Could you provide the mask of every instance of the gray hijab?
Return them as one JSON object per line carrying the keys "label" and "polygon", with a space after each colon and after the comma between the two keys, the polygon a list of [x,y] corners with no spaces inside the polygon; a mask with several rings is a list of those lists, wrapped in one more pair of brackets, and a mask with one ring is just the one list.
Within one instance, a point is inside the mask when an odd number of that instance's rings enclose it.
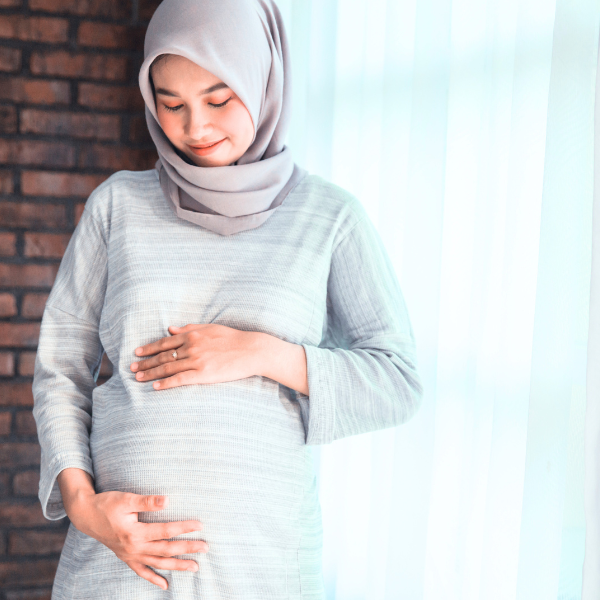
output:
{"label": "gray hijab", "polygon": [[[288,44],[281,14],[273,0],[163,0],[150,21],[145,37],[144,60],[139,73],[139,83],[146,106],[146,119],[150,134],[157,148],[159,159],[156,164],[162,189],[175,215],[222,235],[228,235],[260,226],[274,213],[294,186],[306,175],[305,171],[294,164],[290,149],[283,144],[291,115],[290,62]],[[154,59],[161,54],[181,55],[207,70],[227,84],[238,96],[248,110],[255,125],[254,139],[244,155],[233,165],[218,167],[199,167],[181,158],[159,124],[149,76],[149,68]]]}

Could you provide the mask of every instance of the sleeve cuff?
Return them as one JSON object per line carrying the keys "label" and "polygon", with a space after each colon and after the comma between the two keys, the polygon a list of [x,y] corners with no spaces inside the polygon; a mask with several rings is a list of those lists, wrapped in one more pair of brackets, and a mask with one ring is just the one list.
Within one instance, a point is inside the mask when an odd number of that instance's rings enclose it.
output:
{"label": "sleeve cuff", "polygon": [[307,445],[330,444],[334,439],[335,410],[336,402],[333,386],[329,384],[323,373],[327,373],[331,350],[321,348],[303,343],[307,361],[307,375],[309,391],[309,396],[297,391],[297,397],[300,404],[302,416],[305,425]]}
{"label": "sleeve cuff", "polygon": [[67,516],[63,503],[61,494],[57,479],[58,474],[63,470],[67,468],[78,468],[85,471],[94,477],[92,462],[90,456],[80,455],[75,455],[63,456],[59,455],[52,460],[48,467],[42,468],[39,487],[39,495],[44,517],[49,520],[58,520]]}

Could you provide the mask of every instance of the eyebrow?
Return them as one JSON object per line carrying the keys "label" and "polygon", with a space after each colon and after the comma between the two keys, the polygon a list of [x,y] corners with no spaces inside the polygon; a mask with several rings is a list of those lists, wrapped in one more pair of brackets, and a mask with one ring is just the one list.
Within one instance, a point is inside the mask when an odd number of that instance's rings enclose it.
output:
{"label": "eyebrow", "polygon": [[[228,88],[228,86],[223,81],[201,91],[198,95],[205,95],[221,89]],[[156,94],[165,95],[163,96],[179,97],[179,95],[169,90],[161,88],[156,89]]]}

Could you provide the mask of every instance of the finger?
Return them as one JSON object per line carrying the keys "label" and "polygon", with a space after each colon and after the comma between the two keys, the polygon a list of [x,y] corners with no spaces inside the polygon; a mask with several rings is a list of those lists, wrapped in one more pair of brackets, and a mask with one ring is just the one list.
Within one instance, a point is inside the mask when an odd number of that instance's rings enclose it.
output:
{"label": "finger", "polygon": [[136,574],[163,589],[164,590],[168,589],[168,584],[166,580],[151,569],[147,566],[142,564],[136,563],[126,563]]}
{"label": "finger", "polygon": [[203,541],[181,540],[183,541],[156,541],[148,542],[144,547],[144,552],[150,555],[167,557],[195,553],[208,553],[208,544]]}
{"label": "finger", "polygon": [[198,571],[198,563],[193,560],[187,560],[171,558],[165,558],[148,555],[139,558],[143,563],[151,567],[166,570],[191,571]]}
{"label": "finger", "polygon": [[201,531],[203,527],[202,523],[196,520],[190,520],[186,521],[178,521],[165,523],[147,524],[143,524],[145,530],[144,534],[147,541],[166,540],[181,534]]}
{"label": "finger", "polygon": [[126,501],[129,508],[134,512],[160,511],[167,507],[169,502],[167,496],[149,495],[127,494],[126,497]]}
{"label": "finger", "polygon": [[137,356],[141,356],[157,354],[159,352],[180,346],[183,342],[183,336],[177,335],[166,337],[164,337],[154,342],[136,348],[134,352]]}
{"label": "finger", "polygon": [[139,361],[131,363],[130,367],[132,371],[137,372],[143,371],[159,365],[160,363],[158,356],[152,356],[152,357]]}
{"label": "finger", "polygon": [[153,385],[155,389],[167,389],[184,385],[188,385],[196,383],[200,383],[199,378],[199,372],[196,366],[196,368],[180,372],[159,381],[156,381]]}
{"label": "finger", "polygon": [[[169,358],[165,358],[162,363],[145,371],[141,371],[134,376],[139,381],[148,381],[162,377],[167,377],[183,371],[188,371],[194,368],[194,360],[189,358],[180,360],[179,357],[176,359],[169,355]],[[177,351],[179,354],[179,347]],[[161,353],[159,356],[163,356]]]}
{"label": "finger", "polygon": [[183,369],[188,369],[193,368],[193,362],[189,358],[186,362],[181,355],[181,347],[177,348],[178,356],[176,360],[172,355],[172,351],[161,353],[155,357],[140,362],[136,374],[136,379],[145,381],[171,375]]}

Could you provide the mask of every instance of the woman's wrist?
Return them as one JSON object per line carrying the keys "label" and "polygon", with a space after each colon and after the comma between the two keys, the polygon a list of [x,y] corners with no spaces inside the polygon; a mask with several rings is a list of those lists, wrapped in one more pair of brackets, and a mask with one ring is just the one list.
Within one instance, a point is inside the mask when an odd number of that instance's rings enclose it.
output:
{"label": "woman's wrist", "polygon": [[92,477],[84,470],[77,468],[67,468],[60,472],[57,479],[66,513],[69,518],[78,529],[77,524],[81,512],[91,498],[96,495]]}
{"label": "woman's wrist", "polygon": [[256,375],[267,377],[301,393],[308,395],[307,364],[306,354],[302,345],[290,343],[265,333],[254,332],[255,336],[252,347],[252,351],[256,361]]}

